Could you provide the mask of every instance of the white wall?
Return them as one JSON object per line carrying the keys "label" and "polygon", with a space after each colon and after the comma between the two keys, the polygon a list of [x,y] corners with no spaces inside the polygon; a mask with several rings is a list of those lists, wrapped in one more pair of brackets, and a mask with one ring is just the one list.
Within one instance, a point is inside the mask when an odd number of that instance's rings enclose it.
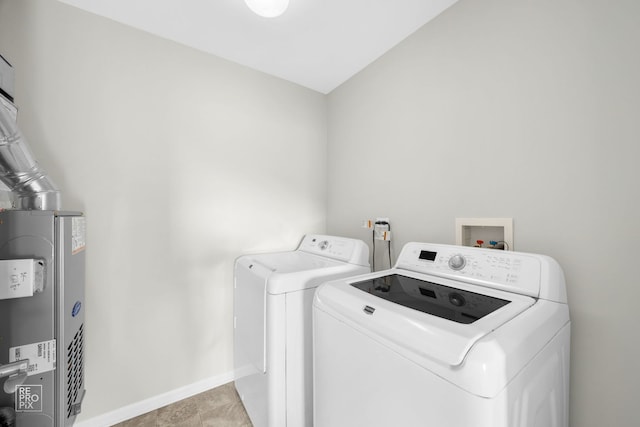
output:
{"label": "white wall", "polygon": [[294,248],[304,233],[325,231],[326,201],[326,98],[318,93],[117,24],[50,0],[0,0],[0,51],[16,69],[16,101],[20,108],[19,123],[38,161],[62,190],[63,208],[85,211],[88,221],[88,235],[86,293],[87,335],[86,384],[88,392],[80,419],[84,420],[205,379],[227,377],[232,370],[232,289],[233,259],[244,252]]}
{"label": "white wall", "polygon": [[640,394],[640,340],[636,309],[640,295],[636,267],[640,253],[639,199],[640,71],[640,3],[636,1],[572,0],[462,0],[329,95],[328,233],[365,238],[370,236],[359,228],[361,219],[389,215],[393,228],[395,253],[409,240],[455,243],[455,217],[513,217],[516,250],[551,254],[565,269],[572,317],[571,426],[576,427],[625,426],[638,425],[637,399]]}
{"label": "white wall", "polygon": [[[392,218],[395,252],[408,240],[453,243],[455,217],[514,217],[516,249],[553,255],[564,267],[568,282],[572,322],[572,427],[637,425],[636,399],[640,392],[640,343],[634,311],[640,293],[633,268],[639,256],[638,144],[640,108],[639,3],[633,0],[537,0],[462,0],[330,95],[327,102],[321,95],[50,1],[38,0],[0,0],[0,52],[16,66],[20,124],[37,158],[63,190],[64,208],[85,210],[89,223],[87,287],[88,342],[86,419],[232,369],[232,260],[242,252],[292,247],[303,233],[325,230],[325,165],[328,160],[328,232],[367,239],[359,220],[381,215]],[[329,152],[326,157],[327,119]]]}

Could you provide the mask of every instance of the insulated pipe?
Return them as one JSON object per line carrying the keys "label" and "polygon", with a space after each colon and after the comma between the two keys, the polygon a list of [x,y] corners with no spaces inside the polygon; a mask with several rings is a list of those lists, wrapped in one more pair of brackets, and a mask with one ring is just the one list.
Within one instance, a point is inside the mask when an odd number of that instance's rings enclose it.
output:
{"label": "insulated pipe", "polygon": [[17,126],[15,119],[15,110],[12,115],[7,99],[2,99],[0,103],[0,181],[6,185],[17,198],[16,208],[27,210],[60,210],[61,199],[59,190],[44,170],[39,167],[32,154],[24,137]]}

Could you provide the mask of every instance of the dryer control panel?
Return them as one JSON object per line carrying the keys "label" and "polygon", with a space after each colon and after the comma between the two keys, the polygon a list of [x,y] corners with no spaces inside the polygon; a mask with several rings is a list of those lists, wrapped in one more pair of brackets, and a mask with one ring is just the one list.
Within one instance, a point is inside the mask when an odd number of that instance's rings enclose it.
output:
{"label": "dryer control panel", "polygon": [[561,302],[566,302],[566,293],[563,273],[558,264],[548,256],[515,252],[509,252],[461,246],[423,243],[409,243],[404,246],[395,267],[413,271],[445,277],[529,296]]}
{"label": "dryer control panel", "polygon": [[306,235],[300,244],[298,250],[330,258],[357,265],[369,266],[368,257],[369,252],[366,244],[360,240],[335,236],[319,235]]}

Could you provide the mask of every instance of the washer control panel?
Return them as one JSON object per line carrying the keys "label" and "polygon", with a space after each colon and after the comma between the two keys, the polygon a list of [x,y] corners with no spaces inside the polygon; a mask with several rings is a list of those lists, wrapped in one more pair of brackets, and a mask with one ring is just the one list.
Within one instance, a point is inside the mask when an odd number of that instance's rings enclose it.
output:
{"label": "washer control panel", "polygon": [[[536,297],[539,295],[541,278],[541,259],[535,255],[491,249],[486,249],[447,245],[419,243],[408,243],[403,249],[398,259],[396,267],[429,274],[452,278],[473,283],[484,284],[493,288],[502,289]],[[453,304],[462,302],[454,298]]]}

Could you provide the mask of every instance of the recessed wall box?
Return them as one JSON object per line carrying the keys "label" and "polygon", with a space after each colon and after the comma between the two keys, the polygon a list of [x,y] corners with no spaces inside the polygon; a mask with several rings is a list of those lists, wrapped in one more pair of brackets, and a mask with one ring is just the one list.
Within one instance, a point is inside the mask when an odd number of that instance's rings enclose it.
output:
{"label": "recessed wall box", "polygon": [[[481,246],[487,248],[492,248],[508,250],[514,251],[513,234],[513,218],[456,218],[456,244],[464,246]],[[478,241],[484,242],[480,245]]]}

